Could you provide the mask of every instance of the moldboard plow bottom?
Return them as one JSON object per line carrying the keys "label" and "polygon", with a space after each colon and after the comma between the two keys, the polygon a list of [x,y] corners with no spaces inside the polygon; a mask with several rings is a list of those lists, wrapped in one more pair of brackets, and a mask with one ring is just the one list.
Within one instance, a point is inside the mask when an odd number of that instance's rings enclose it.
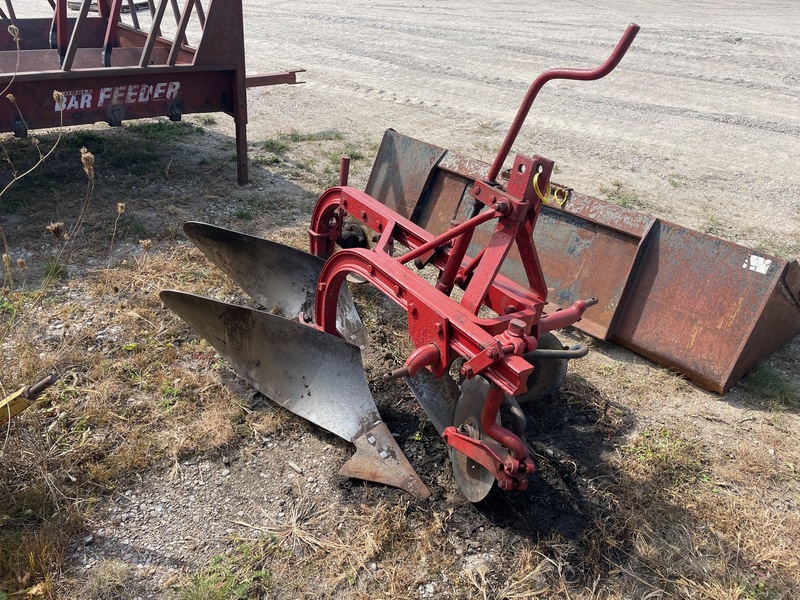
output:
{"label": "moldboard plow bottom", "polygon": [[[389,198],[348,187],[344,161],[339,185],[322,193],[311,216],[309,254],[259,238],[200,223],[188,223],[184,229],[193,243],[267,311],[242,307],[176,291],[162,291],[163,302],[213,345],[250,384],[281,406],[356,445],[355,455],[343,466],[340,474],[396,486],[423,498],[430,494],[377,412],[361,361],[361,349],[370,343],[345,284],[351,274],[374,287],[406,312],[409,337],[415,348],[402,365],[385,375],[387,379],[403,378],[449,448],[455,480],[469,501],[481,501],[495,485],[505,491],[526,489],[535,467],[524,440],[527,421],[519,403],[544,398],[562,384],[566,360],[583,356],[589,351],[584,344],[565,349],[550,332],[577,322],[597,299],[580,299],[561,311],[544,314],[548,289],[532,239],[543,201],[547,197],[554,162],[544,157],[517,155],[503,182],[498,181],[503,164],[538,91],[550,79],[594,80],[611,73],[624,55],[640,28],[631,24],[606,62],[594,70],[560,69],[546,71],[533,82],[488,174],[464,185],[458,198],[465,210],[446,230],[435,235],[386,205]],[[511,249],[520,260],[524,281],[514,281],[500,272]],[[386,189],[425,188],[424,181],[404,181]],[[488,236],[479,249],[473,249],[479,230]],[[421,268],[436,273],[435,284],[422,276]],[[427,156],[410,156],[412,163],[429,162]],[[504,405],[508,421],[501,423],[500,408]]]}

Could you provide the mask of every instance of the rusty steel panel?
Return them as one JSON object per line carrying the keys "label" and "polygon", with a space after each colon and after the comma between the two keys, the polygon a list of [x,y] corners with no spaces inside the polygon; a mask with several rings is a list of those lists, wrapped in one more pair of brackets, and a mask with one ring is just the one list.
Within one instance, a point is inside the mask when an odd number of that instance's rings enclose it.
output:
{"label": "rusty steel panel", "polygon": [[407,219],[411,219],[419,200],[429,185],[434,168],[446,151],[442,148],[404,136],[390,129],[385,132],[366,187],[365,192]]}
{"label": "rusty steel panel", "polygon": [[426,196],[417,206],[412,216],[411,220],[421,226],[434,235],[438,235],[448,230],[451,222],[458,213],[468,185],[469,181],[463,177],[437,169],[434,179],[430,187],[430,191]]}
{"label": "rusty steel panel", "polygon": [[[105,69],[101,83],[96,75],[87,75],[78,71],[63,73],[59,85],[65,98],[62,123],[67,126],[104,121],[117,121],[156,116],[164,116],[217,111],[232,113],[234,109],[231,90],[235,73],[222,71],[200,72],[178,72],[169,70],[153,73],[138,70],[134,73]],[[60,126],[62,117],[53,100],[53,80],[36,77],[19,76],[13,86],[17,104],[29,128],[33,129]],[[0,130],[11,131],[18,114],[14,106],[9,103],[0,103]]]}
{"label": "rusty steel panel", "polygon": [[[658,363],[677,370],[702,387],[723,394],[753,366],[800,332],[800,263],[771,256],[592,197],[574,192],[558,184],[559,198],[568,198],[562,206],[552,203],[542,207],[533,239],[548,289],[546,313],[568,308],[577,300],[597,296],[599,303],[574,326],[600,339],[610,339]],[[367,192],[437,235],[448,229],[451,220],[465,221],[472,207],[471,183],[486,177],[489,167],[486,163],[447,151],[435,161],[441,149],[392,132],[392,145],[404,151],[379,152],[373,172],[379,172],[383,188],[374,185]],[[517,247],[512,247],[499,272],[520,285],[528,284]],[[476,229],[466,254],[475,257],[492,237],[493,225],[485,224]],[[401,200],[392,192],[387,203],[381,189],[402,190]],[[412,175],[408,185],[402,181],[405,171]],[[411,160],[411,168],[401,164]]]}
{"label": "rusty steel panel", "polygon": [[610,339],[658,362],[681,372],[706,389],[724,393],[754,364],[794,336],[800,328],[800,314],[797,303],[780,291],[788,262],[663,220],[653,228],[623,311],[616,323]]}
{"label": "rusty steel panel", "polygon": [[[569,307],[577,300],[593,297],[599,298],[599,304],[585,315],[578,327],[592,335],[603,339],[607,337],[636,263],[642,241],[647,235],[656,220],[652,217],[583,194],[572,194],[562,208],[553,204],[544,206],[533,235],[548,288],[548,312]],[[512,278],[521,276],[515,273]]]}
{"label": "rusty steel panel", "polygon": [[[603,339],[607,337],[627,285],[631,273],[635,267],[642,237],[631,235],[545,206],[533,234],[548,289],[548,299],[547,312],[569,307],[577,300],[593,297],[599,298],[599,304],[585,315],[578,326],[591,335]],[[515,280],[524,273],[507,274]]]}

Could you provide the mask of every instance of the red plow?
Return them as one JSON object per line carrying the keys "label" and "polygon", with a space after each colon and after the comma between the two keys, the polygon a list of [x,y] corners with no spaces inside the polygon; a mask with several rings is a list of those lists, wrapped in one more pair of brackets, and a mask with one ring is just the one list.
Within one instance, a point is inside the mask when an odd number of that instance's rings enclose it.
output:
{"label": "red plow", "polygon": [[310,254],[262,239],[200,223],[187,223],[186,235],[265,310],[255,310],[174,291],[162,291],[163,302],[204,336],[248,382],[278,404],[356,445],[356,454],[341,467],[342,475],[394,485],[424,498],[429,493],[379,415],[362,366],[361,351],[370,341],[345,282],[352,275],[368,283],[406,312],[408,332],[415,349],[387,378],[403,378],[448,447],[456,483],[471,502],[483,500],[495,484],[503,490],[524,490],[535,467],[525,443],[526,417],[520,404],[546,398],[561,387],[569,360],[587,355],[587,345],[564,347],[551,332],[572,325],[594,336],[613,340],[681,373],[706,389],[724,393],[756,363],[800,332],[800,263],[774,257],[573,191],[551,181],[554,163],[545,157],[516,155],[509,170],[502,169],[539,89],[551,79],[592,80],[609,75],[625,54],[640,28],[631,24],[605,63],[594,70],[554,69],[544,72],[531,85],[492,165],[387,130],[364,192],[347,186],[347,161],[343,158],[339,185],[322,193],[311,216]]}
{"label": "red plow", "polygon": [[[543,203],[550,193],[553,160],[517,155],[506,177],[501,177],[501,169],[538,91],[550,79],[595,80],[614,70],[640,29],[631,24],[604,65],[592,70],[562,69],[545,71],[531,86],[487,176],[473,181],[454,172],[440,184],[459,191],[463,218],[451,221],[445,231],[435,235],[386,205],[392,195],[432,182],[408,180],[377,197],[346,185],[347,171],[343,164],[341,185],[325,191],[316,204],[309,229],[311,254],[258,238],[200,223],[188,223],[184,229],[191,240],[268,312],[242,307],[176,291],[163,291],[163,302],[205,337],[247,381],[276,403],[355,444],[356,454],[342,466],[341,475],[390,484],[425,498],[429,493],[378,414],[361,362],[360,347],[370,342],[346,286],[349,273],[364,279],[407,313],[408,332],[416,350],[386,378],[404,378],[449,449],[455,479],[466,497],[474,502],[484,499],[496,482],[502,490],[524,490],[535,467],[524,441],[525,417],[519,404],[552,393],[563,380],[566,361],[587,354],[587,346],[563,347],[550,332],[575,323],[598,301],[594,298],[579,299],[563,310],[545,315],[548,290],[532,237]],[[500,272],[512,247],[522,263],[524,284],[508,278]],[[420,143],[408,138],[396,138],[415,162],[433,166]],[[473,254],[469,249],[479,231],[489,232],[487,241]],[[419,272],[428,266],[436,270],[435,284]],[[507,405],[510,423],[499,422],[502,404]]]}

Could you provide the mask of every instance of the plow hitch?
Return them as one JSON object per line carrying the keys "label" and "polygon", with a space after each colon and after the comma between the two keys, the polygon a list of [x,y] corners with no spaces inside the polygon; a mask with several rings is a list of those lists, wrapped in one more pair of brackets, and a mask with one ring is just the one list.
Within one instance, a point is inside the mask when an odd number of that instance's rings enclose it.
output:
{"label": "plow hitch", "polygon": [[[347,168],[343,162],[340,185],[324,191],[313,210],[309,230],[310,253],[207,224],[187,223],[184,230],[191,241],[267,311],[238,306],[176,291],[162,291],[163,302],[210,342],[244,379],[276,403],[355,445],[356,453],[339,471],[343,475],[396,486],[422,498],[430,494],[380,417],[360,359],[370,340],[347,287],[353,276],[374,287],[406,313],[409,337],[415,348],[405,361],[384,376],[389,379],[403,378],[448,447],[456,483],[471,502],[483,500],[495,484],[503,490],[525,490],[535,466],[525,443],[525,415],[519,404],[548,397],[562,384],[567,360],[586,355],[587,346],[564,347],[550,332],[577,322],[598,300],[578,300],[563,310],[545,315],[548,289],[533,240],[533,232],[549,189],[554,163],[545,157],[516,155],[504,183],[497,182],[500,171],[538,91],[550,79],[592,80],[605,76],[614,69],[634,39],[639,26],[631,25],[607,61],[595,70],[558,69],[544,72],[530,87],[491,169],[476,177],[466,177],[451,169],[444,178],[432,180],[434,165],[443,170],[445,151],[387,131],[365,192],[347,185]],[[427,228],[401,207],[403,199],[438,192],[454,201],[457,216],[441,227]],[[521,261],[523,277],[519,282],[504,274],[504,264],[510,252]],[[394,142],[392,160],[386,160],[387,144]]]}

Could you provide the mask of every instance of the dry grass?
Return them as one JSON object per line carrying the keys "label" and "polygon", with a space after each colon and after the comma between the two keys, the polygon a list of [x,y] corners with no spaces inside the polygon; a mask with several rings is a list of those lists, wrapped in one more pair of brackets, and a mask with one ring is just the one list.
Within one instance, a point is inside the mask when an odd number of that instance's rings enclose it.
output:
{"label": "dry grass", "polygon": [[[245,417],[240,400],[220,381],[227,369],[220,366],[215,352],[162,307],[157,292],[174,285],[177,272],[185,290],[207,291],[209,286],[230,293],[231,289],[219,273],[212,271],[199,252],[170,244],[168,226],[161,237],[136,244],[119,226],[123,211],[92,196],[92,177],[88,189],[79,180],[62,185],[63,204],[76,197],[74,220],[48,233],[44,228],[50,222],[34,216],[26,227],[35,232],[38,218],[42,239],[58,257],[61,278],[39,278],[33,259],[6,277],[0,321],[0,339],[3,343],[3,373],[0,390],[3,394],[55,372],[61,380],[37,404],[4,427],[0,467],[0,590],[25,590],[39,584],[52,591],[52,580],[84,525],[84,518],[100,495],[115,487],[120,479],[144,469],[202,451],[223,448],[251,430],[241,425]],[[30,199],[30,190],[87,167],[75,145],[93,137],[81,132],[66,136],[62,151],[42,166],[43,176],[4,200],[2,208],[14,212],[27,209],[36,216],[39,204]],[[135,249],[120,255],[116,247],[126,242]],[[108,156],[102,154],[98,163],[108,165]],[[130,143],[117,133],[121,147]]]}
{"label": "dry grass", "polygon": [[[609,345],[597,344],[593,360],[574,364],[563,392],[539,412],[560,410],[567,416],[565,429],[543,433],[564,445],[558,452],[531,434],[544,491],[526,496],[502,522],[440,491],[450,485],[446,463],[435,466],[439,495],[431,502],[413,502],[389,492],[375,501],[336,505],[311,496],[292,499],[283,516],[252,524],[253,540],[243,540],[232,556],[213,561],[173,590],[179,597],[416,598],[431,594],[454,598],[677,598],[748,599],[795,598],[800,587],[796,542],[800,537],[796,503],[800,482],[793,378],[796,349],[779,357],[764,381],[754,377],[738,392],[742,407],[705,396],[679,377]],[[180,222],[199,197],[216,210],[226,210],[233,177],[218,184],[219,173],[213,153],[194,165],[155,154],[130,173],[108,157],[130,145],[130,132],[110,132],[94,167],[109,183],[98,185],[62,263],[63,277],[44,286],[32,260],[27,272],[17,271],[0,307],[3,346],[1,391],[6,393],[54,371],[61,379],[38,404],[8,425],[0,461],[0,590],[26,591],[41,583],[46,594],[57,595],[60,572],[99,500],[133,474],[155,466],[179,468],[181,458],[234,446],[247,453],[247,438],[287,429],[282,412],[250,412],[224,360],[158,301],[159,290],[173,287],[228,300],[241,294],[196,251],[176,242]],[[61,197],[75,197],[73,218],[84,202],[85,187],[76,144],[101,143],[95,133],[64,139],[65,156],[54,155],[43,180],[3,208],[25,213],[28,238],[57,252],[66,242],[45,232],[52,184]],[[386,365],[399,366],[410,351],[403,314],[387,309],[386,300],[365,285],[354,292],[381,355],[368,357],[370,378],[378,380]],[[267,221],[248,222],[245,227],[271,227],[271,239],[304,248],[307,193],[291,206],[277,199]],[[88,598],[121,598],[132,584],[125,566],[108,561],[84,586]],[[574,517],[581,524],[568,530],[536,524],[540,513]],[[305,153],[316,143],[320,162],[339,140],[302,140],[286,139]],[[257,212],[259,200],[244,196],[222,218],[233,220],[239,207]],[[157,197],[158,229],[136,195]],[[198,182],[177,197],[175,179]],[[596,455],[570,447],[596,443]],[[196,146],[198,131],[180,132]],[[146,135],[164,135],[161,126]]]}

